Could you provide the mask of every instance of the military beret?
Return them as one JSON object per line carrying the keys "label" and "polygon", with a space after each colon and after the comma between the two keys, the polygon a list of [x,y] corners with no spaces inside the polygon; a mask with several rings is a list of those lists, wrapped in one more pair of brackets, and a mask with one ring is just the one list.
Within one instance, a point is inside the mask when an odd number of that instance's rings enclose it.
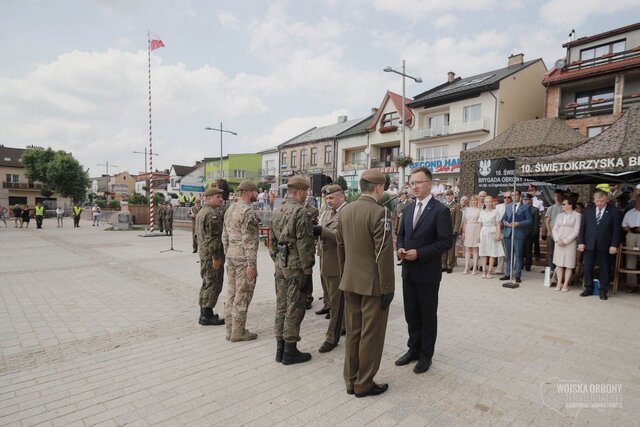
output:
{"label": "military beret", "polygon": [[326,194],[328,195],[331,194],[341,191],[343,191],[341,187],[339,185],[335,184],[334,185],[330,185],[326,186],[325,193]]}
{"label": "military beret", "polygon": [[328,185],[324,185],[321,189],[321,193],[326,194],[326,192],[327,188],[332,184],[326,184]]}
{"label": "military beret", "polygon": [[310,186],[309,182],[304,178],[300,176],[295,176],[291,178],[287,181],[288,188],[294,188],[304,190],[308,189]]}
{"label": "military beret", "polygon": [[386,180],[385,176],[377,169],[369,169],[365,171],[361,174],[361,179],[368,182],[376,184],[385,184]]}
{"label": "military beret", "polygon": [[258,189],[255,183],[254,183],[250,180],[245,180],[241,182],[237,188],[238,190],[245,191],[257,191]]}
{"label": "military beret", "polygon": [[454,195],[454,192],[451,190],[447,190],[446,192],[445,190],[445,195]]}
{"label": "military beret", "polygon": [[204,193],[205,197],[220,194],[224,193],[222,192],[224,191],[216,187],[209,187]]}

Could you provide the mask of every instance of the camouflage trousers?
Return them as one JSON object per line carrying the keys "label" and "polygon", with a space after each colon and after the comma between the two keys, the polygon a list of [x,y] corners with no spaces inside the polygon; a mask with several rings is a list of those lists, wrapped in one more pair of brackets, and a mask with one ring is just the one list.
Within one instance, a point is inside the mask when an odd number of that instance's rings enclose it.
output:
{"label": "camouflage trousers", "polygon": [[303,283],[304,275],[302,270],[287,270],[286,278],[282,268],[276,267],[275,272],[276,306],[275,329],[275,338],[282,338],[287,342],[295,342],[300,341],[300,325],[305,315],[305,303],[307,295],[302,293],[300,289]]}
{"label": "camouflage trousers", "polygon": [[212,260],[205,260],[201,259],[200,262],[201,269],[202,285],[199,296],[199,305],[203,308],[213,308],[216,304],[223,287],[224,275],[224,259],[223,264],[219,270],[214,270],[212,263]]}
{"label": "camouflage trousers", "polygon": [[195,230],[195,221],[192,221],[192,229],[191,227],[192,235],[192,245],[193,251],[195,254],[198,250],[197,235],[196,237]]}
{"label": "camouflage trousers", "polygon": [[171,234],[173,229],[173,220],[169,220],[165,219],[164,218],[163,223],[164,232]]}
{"label": "camouflage trousers", "polygon": [[157,220],[157,224],[158,228],[161,233],[164,232],[164,218],[158,218]]}
{"label": "camouflage trousers", "polygon": [[244,333],[246,324],[248,307],[253,297],[256,281],[251,282],[247,282],[246,271],[248,264],[246,260],[241,258],[227,258],[226,262],[228,279],[227,300],[225,304],[225,322],[227,329],[228,335],[241,335]]}

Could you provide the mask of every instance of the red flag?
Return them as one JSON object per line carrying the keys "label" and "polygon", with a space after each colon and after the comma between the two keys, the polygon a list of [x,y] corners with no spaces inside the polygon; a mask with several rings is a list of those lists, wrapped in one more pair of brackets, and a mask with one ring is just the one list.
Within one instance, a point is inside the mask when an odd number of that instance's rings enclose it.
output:
{"label": "red flag", "polygon": [[161,39],[153,39],[151,40],[150,41],[150,50],[152,51],[154,50],[165,46]]}

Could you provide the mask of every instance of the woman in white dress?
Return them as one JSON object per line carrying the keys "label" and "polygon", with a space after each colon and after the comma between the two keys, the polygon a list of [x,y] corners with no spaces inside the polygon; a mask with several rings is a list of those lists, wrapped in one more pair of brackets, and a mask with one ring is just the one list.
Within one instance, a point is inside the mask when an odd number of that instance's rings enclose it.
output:
{"label": "woman in white dress", "polygon": [[500,226],[501,222],[497,212],[494,208],[494,199],[490,196],[485,196],[484,201],[485,209],[481,212],[479,217],[480,227],[480,239],[479,254],[482,258],[482,262],[483,278],[492,278],[492,272],[494,264],[494,259],[505,255],[503,246]]}
{"label": "woman in white dress", "polygon": [[568,199],[562,202],[562,212],[556,219],[552,232],[555,244],[555,248],[553,258],[553,262],[556,266],[557,284],[553,290],[567,292],[576,263],[576,249],[581,220],[581,214],[575,211],[576,203],[575,201]]}
{"label": "woman in white dress", "polygon": [[469,199],[470,206],[466,209],[461,227],[461,237],[465,251],[465,268],[463,274],[469,274],[469,270],[471,259],[473,257],[472,272],[473,276],[477,274],[478,252],[480,241],[480,228],[479,217],[480,213],[479,204],[479,199],[477,195],[472,195]]}

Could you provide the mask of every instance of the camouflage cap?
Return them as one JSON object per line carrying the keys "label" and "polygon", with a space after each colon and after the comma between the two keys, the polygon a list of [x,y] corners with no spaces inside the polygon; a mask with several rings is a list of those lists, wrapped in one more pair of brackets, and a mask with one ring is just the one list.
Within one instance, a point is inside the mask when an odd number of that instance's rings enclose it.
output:
{"label": "camouflage cap", "polygon": [[385,184],[386,180],[385,176],[377,169],[369,169],[365,171],[361,174],[361,179],[368,182],[376,184]]}
{"label": "camouflage cap", "polygon": [[245,191],[257,191],[258,189],[255,183],[250,180],[245,180],[241,182],[237,188],[238,190]]}
{"label": "camouflage cap", "polygon": [[298,189],[305,190],[309,189],[310,185],[308,181],[304,178],[300,176],[295,176],[291,178],[287,181],[288,188],[294,188]]}
{"label": "camouflage cap", "polygon": [[216,187],[210,187],[204,192],[204,196],[206,197],[224,193],[222,192],[224,191]]}
{"label": "camouflage cap", "polygon": [[325,194],[327,195],[343,191],[341,187],[339,185],[335,184],[334,185],[330,185],[326,186]]}

